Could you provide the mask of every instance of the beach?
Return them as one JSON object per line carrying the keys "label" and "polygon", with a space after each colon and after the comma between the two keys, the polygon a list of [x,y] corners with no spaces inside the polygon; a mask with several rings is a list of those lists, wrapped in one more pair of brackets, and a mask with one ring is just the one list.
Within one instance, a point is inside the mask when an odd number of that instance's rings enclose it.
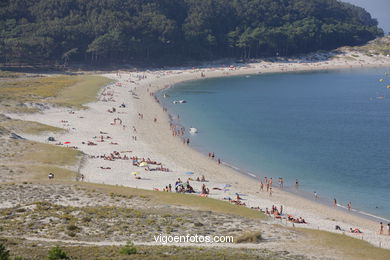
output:
{"label": "beach", "polygon": [[[316,61],[312,59],[304,60],[295,60],[261,61],[256,63],[242,64],[208,65],[197,68],[183,68],[160,70],[128,71],[118,71],[101,74],[116,81],[102,89],[96,102],[87,104],[88,109],[75,111],[68,108],[52,108],[36,114],[8,114],[11,118],[34,121],[57,127],[64,128],[68,132],[49,134],[57,140],[49,143],[47,135],[22,135],[28,139],[63,146],[74,147],[85,154],[78,170],[82,181],[161,191],[170,184],[174,187],[178,178],[185,182],[188,178],[195,191],[200,192],[203,184],[210,190],[209,197],[223,200],[229,197],[235,200],[237,192],[247,207],[270,209],[274,205],[278,208],[283,204],[283,212],[296,218],[303,217],[308,224],[294,224],[284,219],[271,220],[276,224],[344,233],[350,236],[365,240],[376,246],[390,249],[390,236],[379,235],[379,224],[343,210],[326,206],[282,190],[274,180],[272,197],[269,193],[260,190],[259,180],[247,176],[196,151],[183,142],[182,138],[172,135],[170,117],[156,99],[154,94],[158,91],[180,82],[205,78],[252,74],[318,70],[360,67],[390,66],[390,58],[361,56],[355,60],[345,58],[358,53],[347,53],[335,58]],[[148,161],[149,170],[143,167],[133,165],[131,157],[135,156]],[[359,234],[349,233],[350,228],[357,228],[364,232]],[[208,182],[194,181],[203,174]],[[335,231],[335,225],[339,226],[345,231]],[[184,174],[191,171],[194,174]]]}

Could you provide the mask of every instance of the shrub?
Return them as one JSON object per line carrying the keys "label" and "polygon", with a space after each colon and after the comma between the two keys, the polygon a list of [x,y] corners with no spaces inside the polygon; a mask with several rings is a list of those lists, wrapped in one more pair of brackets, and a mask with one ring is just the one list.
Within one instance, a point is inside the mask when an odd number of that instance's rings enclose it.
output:
{"label": "shrub", "polygon": [[130,242],[126,242],[128,243],[120,249],[120,253],[125,255],[129,255],[136,254],[137,252],[137,250],[133,243],[129,241]]}
{"label": "shrub", "polygon": [[236,243],[258,243],[262,241],[263,239],[261,233],[262,232],[249,232],[251,233],[247,233],[240,236],[236,239]]}
{"label": "shrub", "polygon": [[10,260],[10,257],[9,250],[7,250],[5,246],[1,243],[0,244],[0,260]]}
{"label": "shrub", "polygon": [[60,247],[56,246],[52,248],[51,248],[49,252],[48,253],[48,260],[54,260],[65,259],[69,259],[69,257],[67,255]]}

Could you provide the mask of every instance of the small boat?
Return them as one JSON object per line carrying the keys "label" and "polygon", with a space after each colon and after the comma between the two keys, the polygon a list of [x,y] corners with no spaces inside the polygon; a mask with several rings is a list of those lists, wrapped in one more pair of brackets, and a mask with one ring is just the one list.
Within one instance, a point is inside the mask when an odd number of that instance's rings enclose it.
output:
{"label": "small boat", "polygon": [[189,127],[189,132],[190,134],[194,134],[198,133],[198,129],[196,128],[191,127],[190,129]]}
{"label": "small boat", "polygon": [[187,103],[187,101],[185,100],[180,100],[179,103],[184,104],[182,103]]}

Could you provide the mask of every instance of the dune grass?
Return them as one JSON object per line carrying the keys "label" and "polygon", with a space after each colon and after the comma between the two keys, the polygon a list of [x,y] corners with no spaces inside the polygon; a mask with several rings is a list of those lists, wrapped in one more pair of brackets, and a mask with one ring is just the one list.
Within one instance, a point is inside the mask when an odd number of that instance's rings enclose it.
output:
{"label": "dune grass", "polygon": [[[66,245],[60,245],[61,250],[65,252],[70,259],[97,260],[123,260],[127,259],[152,260],[168,259],[177,260],[193,260],[197,259],[212,260],[239,259],[254,260],[289,259],[298,259],[302,260],[307,258],[297,256],[296,258],[293,256],[286,258],[282,252],[275,252],[265,249],[245,249],[243,248],[239,250],[232,248],[206,247],[188,247],[166,246],[152,246],[136,245],[134,248],[136,249],[133,254],[123,254],[123,246],[98,246]],[[47,259],[49,250],[60,243],[52,243],[48,242],[42,243],[17,239],[10,239],[0,238],[0,242],[2,242],[10,252],[12,257],[22,257],[19,259]]]}
{"label": "dune grass", "polygon": [[54,133],[64,131],[66,130],[59,128],[43,124],[36,122],[11,119],[3,120],[0,117],[0,127],[2,127],[8,130],[13,132],[31,134],[38,135],[46,132],[50,132]]}
{"label": "dune grass", "polygon": [[[17,181],[22,182],[39,182],[37,183],[58,182],[62,183],[64,182],[68,183],[76,180],[78,173],[67,169],[55,166],[47,165],[40,165],[30,164],[32,165],[24,164],[15,164],[11,166],[15,172],[22,173],[17,176]],[[52,180],[48,180],[48,173],[53,173],[56,177]]]}
{"label": "dune grass", "polygon": [[54,165],[61,166],[69,166],[77,164],[82,154],[80,151],[69,148],[50,145],[50,144],[39,143],[35,142],[25,141],[24,144],[22,155],[19,156],[18,161],[31,162],[38,164]]}
{"label": "dune grass", "polygon": [[65,76],[60,76],[37,77],[31,78],[19,78],[0,81],[0,102],[14,102],[23,103],[27,102],[48,103],[55,104],[63,106],[81,108],[83,104],[95,100],[97,93],[101,87],[111,82],[111,80],[100,76]]}
{"label": "dune grass", "polygon": [[53,102],[62,105],[74,107],[78,108],[82,108],[82,105],[96,100],[96,96],[101,87],[110,83],[112,81],[107,78],[99,76],[79,76],[78,81],[74,84],[61,90]]}
{"label": "dune grass", "polygon": [[[382,249],[374,246],[365,241],[360,239],[361,238],[360,234],[356,239],[345,235],[322,231],[306,229],[302,229],[297,229],[301,232],[308,235],[311,244],[314,246],[326,247],[337,253],[337,255],[342,255],[346,257],[344,259],[364,260],[369,259],[382,260],[386,260],[390,259],[390,250]],[[385,235],[383,239],[386,239]]]}
{"label": "dune grass", "polygon": [[266,217],[263,213],[241,206],[236,205],[223,201],[215,199],[202,197],[194,195],[165,192],[131,188],[118,186],[88,183],[81,183],[84,187],[98,191],[103,193],[130,196],[137,196],[146,197],[153,202],[180,206],[184,206],[189,208],[228,214],[254,219],[265,219]]}
{"label": "dune grass", "polygon": [[12,78],[19,77],[25,75],[24,73],[15,72],[11,71],[0,70],[0,78]]}

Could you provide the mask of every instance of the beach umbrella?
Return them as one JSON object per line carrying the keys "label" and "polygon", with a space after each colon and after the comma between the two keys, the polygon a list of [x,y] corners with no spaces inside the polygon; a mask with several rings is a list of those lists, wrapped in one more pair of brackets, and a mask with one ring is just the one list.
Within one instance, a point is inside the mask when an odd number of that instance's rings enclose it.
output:
{"label": "beach umbrella", "polygon": [[141,167],[149,166],[148,165],[148,163],[144,162],[142,162],[138,165]]}
{"label": "beach umbrella", "polygon": [[135,171],[131,173],[134,175],[138,175],[140,173]]}
{"label": "beach umbrella", "polygon": [[185,174],[190,175],[195,174],[192,172],[185,172]]}
{"label": "beach umbrella", "polygon": [[70,144],[72,142],[66,141],[68,142],[64,142],[64,144]]}

